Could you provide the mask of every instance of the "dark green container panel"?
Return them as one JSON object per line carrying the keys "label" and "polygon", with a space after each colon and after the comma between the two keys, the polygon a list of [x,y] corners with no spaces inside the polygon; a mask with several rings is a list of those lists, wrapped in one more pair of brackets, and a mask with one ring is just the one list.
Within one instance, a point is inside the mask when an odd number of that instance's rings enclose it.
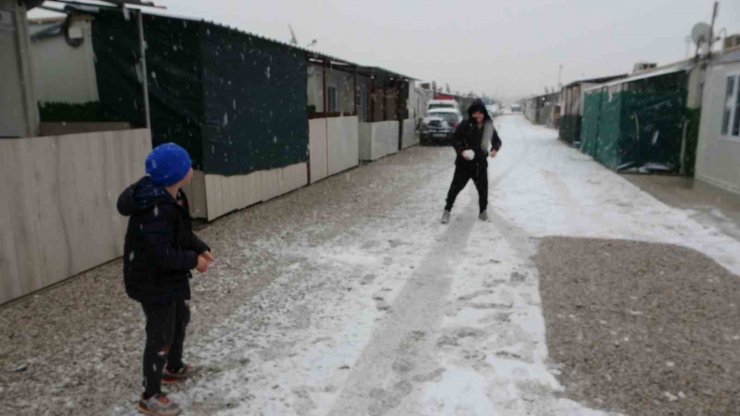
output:
{"label": "dark green container panel", "polygon": [[[177,142],[190,152],[195,167],[209,173],[234,175],[282,167],[307,161],[308,137],[306,84],[307,80],[306,59],[303,52],[285,45],[211,23],[159,16],[144,15],[144,30],[147,41],[147,64],[151,125],[154,146],[167,142]],[[135,18],[126,21],[119,11],[102,10],[95,18],[93,25],[94,48],[97,61],[96,67],[101,104],[106,111],[118,114],[120,120],[145,125],[142,85],[136,68],[139,54],[138,32]]]}

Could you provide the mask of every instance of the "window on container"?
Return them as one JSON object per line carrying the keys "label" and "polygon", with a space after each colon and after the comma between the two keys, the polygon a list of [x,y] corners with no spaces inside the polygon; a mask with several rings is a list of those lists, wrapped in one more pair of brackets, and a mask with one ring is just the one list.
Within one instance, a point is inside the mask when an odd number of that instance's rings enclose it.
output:
{"label": "window on container", "polygon": [[[727,77],[726,84],[726,91],[725,100],[723,108],[722,126],[721,133],[723,135],[727,135],[730,129],[729,129],[733,111],[733,104],[737,101],[735,89],[736,80],[736,76],[732,75],[734,76]],[[737,113],[736,116],[737,119]]]}
{"label": "window on container", "polygon": [[338,103],[338,97],[337,88],[333,87],[327,87],[328,112],[333,113],[339,112]]}

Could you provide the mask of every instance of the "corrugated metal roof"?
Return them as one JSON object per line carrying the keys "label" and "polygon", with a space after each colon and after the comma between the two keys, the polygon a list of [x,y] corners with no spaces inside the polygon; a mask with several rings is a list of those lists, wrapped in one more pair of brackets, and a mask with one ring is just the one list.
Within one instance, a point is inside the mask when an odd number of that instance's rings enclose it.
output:
{"label": "corrugated metal roof", "polygon": [[671,66],[658,68],[645,72],[641,73],[625,78],[592,87],[583,91],[589,91],[605,87],[609,87],[631,82],[644,79],[665,75],[683,71],[689,71],[694,67],[694,63],[690,62],[683,62],[679,64]]}
{"label": "corrugated metal roof", "polygon": [[[49,0],[58,3],[70,4],[72,5],[77,4],[85,6],[109,6],[114,5],[119,7],[124,6],[158,7],[152,1],[136,0]],[[38,3],[46,2],[43,0],[26,0],[29,1],[35,1]]]}
{"label": "corrugated metal roof", "polygon": [[[397,73],[383,68],[371,66],[366,66],[319,52],[305,48],[272,38],[267,37],[251,32],[219,23],[185,16],[178,15],[162,9],[148,9],[143,11],[144,14],[152,15],[204,23],[218,27],[225,28],[263,40],[282,45],[305,53],[308,58],[312,58],[329,61],[335,64],[345,64],[353,66],[361,70],[367,70],[387,73],[393,76],[410,80],[415,80],[415,78]],[[94,4],[99,5],[100,1],[95,0],[87,2],[69,1],[65,0],[66,3],[71,5],[78,4],[82,6]],[[117,0],[101,0],[102,2],[117,3]],[[125,2],[133,5],[137,5],[138,0]],[[112,7],[108,5],[103,7]]]}
{"label": "corrugated metal roof", "polygon": [[359,67],[360,71],[366,71],[371,73],[374,72],[383,72],[387,74],[391,75],[395,77],[402,78],[408,80],[416,80],[418,79],[405,75],[392,71],[379,67],[370,66],[366,66],[364,67]]}
{"label": "corrugated metal roof", "polygon": [[564,86],[564,88],[568,88],[574,86],[586,83],[599,83],[599,84],[612,81],[617,79],[629,77],[629,74],[621,74],[617,75],[586,79],[574,81]]}

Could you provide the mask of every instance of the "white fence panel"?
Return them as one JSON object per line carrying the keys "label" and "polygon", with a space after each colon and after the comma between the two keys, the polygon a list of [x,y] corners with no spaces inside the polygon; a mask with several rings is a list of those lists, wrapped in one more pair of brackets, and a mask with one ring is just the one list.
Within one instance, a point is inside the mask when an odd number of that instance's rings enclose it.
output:
{"label": "white fence panel", "polygon": [[0,303],[16,298],[47,286],[116,258],[122,255],[126,221],[116,210],[117,198],[121,191],[144,175],[144,161],[151,148],[151,137],[148,129],[137,129],[43,137],[0,140],[0,251]]}

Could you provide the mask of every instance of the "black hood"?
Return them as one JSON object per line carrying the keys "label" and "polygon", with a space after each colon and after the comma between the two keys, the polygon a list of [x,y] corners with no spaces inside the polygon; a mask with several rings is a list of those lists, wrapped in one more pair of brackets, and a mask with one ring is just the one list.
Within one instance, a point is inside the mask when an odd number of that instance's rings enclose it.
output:
{"label": "black hood", "polygon": [[153,182],[149,176],[146,176],[129,187],[118,197],[117,208],[119,213],[125,216],[129,216],[147,211],[159,203],[166,202],[170,202],[174,203],[175,199],[170,195],[164,187]]}
{"label": "black hood", "polygon": [[472,114],[477,111],[479,111],[483,113],[485,117],[485,120],[492,120],[487,110],[485,103],[480,99],[475,99],[468,109],[468,115],[471,120],[472,118]]}

